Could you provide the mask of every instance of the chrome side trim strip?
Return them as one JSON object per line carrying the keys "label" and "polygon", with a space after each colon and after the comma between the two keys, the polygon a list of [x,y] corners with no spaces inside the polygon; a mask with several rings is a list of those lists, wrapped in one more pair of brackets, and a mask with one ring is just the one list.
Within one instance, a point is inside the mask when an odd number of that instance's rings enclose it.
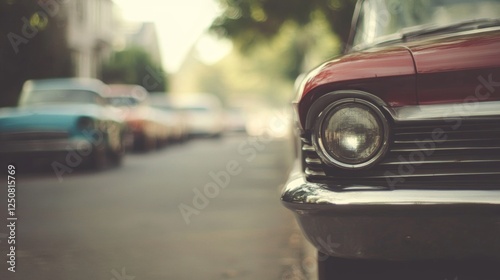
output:
{"label": "chrome side trim strip", "polygon": [[476,159],[478,160],[427,160],[415,162],[411,161],[401,161],[383,162],[378,165],[397,165],[414,164],[418,163],[419,164],[441,164],[472,163],[499,163],[500,159],[486,159],[482,160]]}
{"label": "chrome side trim strip", "polygon": [[427,121],[451,119],[461,118],[474,119],[489,119],[496,118],[500,119],[500,101],[490,101],[486,102],[468,103],[443,104],[429,105],[407,106],[395,108],[390,108],[386,107],[386,109],[392,116],[395,122],[422,121]]}
{"label": "chrome side trim strip", "polygon": [[500,148],[500,147],[450,147],[444,148],[431,148],[427,149],[413,148],[399,148],[391,149],[390,152],[424,152],[429,151],[427,152],[442,151],[451,151],[472,150],[499,150]]}

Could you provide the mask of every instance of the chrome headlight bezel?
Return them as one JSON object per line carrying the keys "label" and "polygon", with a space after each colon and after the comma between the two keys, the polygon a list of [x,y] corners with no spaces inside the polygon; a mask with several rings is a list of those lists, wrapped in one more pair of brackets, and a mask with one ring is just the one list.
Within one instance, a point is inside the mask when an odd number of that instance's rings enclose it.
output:
{"label": "chrome headlight bezel", "polygon": [[[330,166],[348,170],[366,169],[371,167],[379,161],[386,153],[388,149],[389,143],[390,127],[387,119],[378,106],[366,100],[357,98],[342,98],[344,99],[337,100],[329,105],[320,113],[313,129],[312,138],[313,136],[313,143],[319,156],[323,162]],[[324,126],[327,121],[332,117],[335,112],[349,105],[350,104],[365,109],[375,118],[380,130],[380,140],[375,151],[372,152],[368,158],[358,162],[354,162],[347,160],[343,160],[337,157],[330,152],[325,145]]]}

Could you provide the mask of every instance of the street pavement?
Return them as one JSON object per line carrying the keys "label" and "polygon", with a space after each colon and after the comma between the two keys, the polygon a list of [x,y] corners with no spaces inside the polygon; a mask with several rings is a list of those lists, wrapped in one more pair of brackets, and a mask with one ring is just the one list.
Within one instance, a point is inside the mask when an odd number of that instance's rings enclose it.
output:
{"label": "street pavement", "polygon": [[[279,192],[286,179],[293,160],[291,142],[285,138],[277,139],[251,137],[244,135],[231,135],[216,139],[195,139],[183,144],[176,144],[151,153],[127,155],[123,166],[98,172],[82,171],[65,174],[58,179],[52,171],[31,174],[18,169],[16,176],[16,216],[16,273],[9,272],[5,261],[0,266],[0,279],[79,280],[234,279],[299,279],[297,270],[301,265],[301,239],[291,213],[282,206],[279,200]],[[8,247],[6,238],[8,229],[3,225],[0,229],[0,248],[2,259],[7,261]],[[7,225],[7,191],[0,193],[0,219]]]}

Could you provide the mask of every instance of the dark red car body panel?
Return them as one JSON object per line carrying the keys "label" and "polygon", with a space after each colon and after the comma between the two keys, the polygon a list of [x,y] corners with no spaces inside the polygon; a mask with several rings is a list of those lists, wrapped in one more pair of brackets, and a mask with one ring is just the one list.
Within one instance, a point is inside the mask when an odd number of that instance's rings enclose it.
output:
{"label": "dark red car body panel", "polygon": [[312,103],[322,95],[337,90],[362,90],[378,96],[390,107],[399,107],[403,106],[500,100],[500,89],[495,91],[494,87],[497,80],[500,87],[500,30],[491,28],[491,31],[478,33],[474,31],[465,33],[436,37],[384,47],[375,48],[365,51],[352,53],[330,61],[313,70],[305,82],[298,104],[298,109],[301,123],[304,125],[307,112]]}
{"label": "dark red car body panel", "polygon": [[494,91],[492,81],[500,81],[500,31],[494,31],[458,36],[454,36],[442,39],[434,39],[433,42],[424,41],[414,46],[409,46],[415,59],[417,74],[419,104],[423,105],[441,103],[456,103],[500,100],[500,90]]}

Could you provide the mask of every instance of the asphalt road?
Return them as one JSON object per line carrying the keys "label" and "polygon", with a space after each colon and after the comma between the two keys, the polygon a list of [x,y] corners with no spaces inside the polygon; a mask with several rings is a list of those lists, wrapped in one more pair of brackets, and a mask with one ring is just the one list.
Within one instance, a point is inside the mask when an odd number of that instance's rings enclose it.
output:
{"label": "asphalt road", "polygon": [[[291,164],[291,146],[285,139],[270,141],[241,135],[224,137],[220,139],[199,139],[151,153],[128,155],[122,167],[98,172],[78,172],[63,175],[61,182],[53,172],[26,174],[18,168],[16,176],[16,273],[7,271],[8,246],[7,241],[8,228],[4,225],[0,229],[0,249],[2,256],[0,279],[143,280],[169,279],[285,279],[298,254],[292,243],[295,230],[292,215],[279,203],[279,189],[285,181]],[[7,190],[1,190],[0,212],[1,222],[7,225]]]}

